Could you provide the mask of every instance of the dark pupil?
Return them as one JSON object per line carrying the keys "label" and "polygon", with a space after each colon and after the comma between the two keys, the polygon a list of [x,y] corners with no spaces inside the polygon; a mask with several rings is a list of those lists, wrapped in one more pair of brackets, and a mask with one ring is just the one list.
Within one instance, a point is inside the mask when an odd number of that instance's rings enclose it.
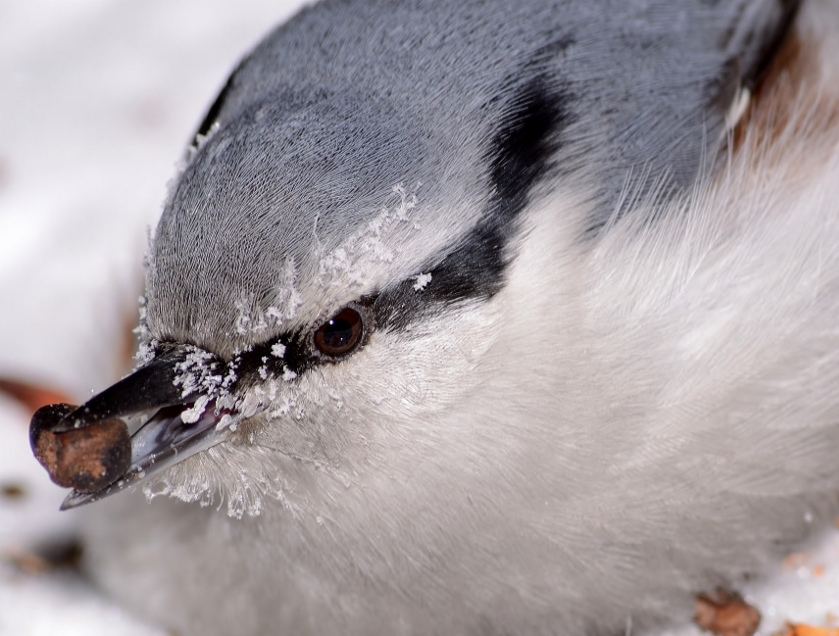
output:
{"label": "dark pupil", "polygon": [[353,335],[353,329],[351,324],[346,320],[336,318],[328,322],[325,326],[323,332],[323,342],[328,348],[338,350],[344,349],[351,342]]}
{"label": "dark pupil", "polygon": [[319,328],[315,334],[315,344],[322,353],[331,356],[339,356],[350,352],[359,343],[363,330],[362,318],[356,310],[347,307]]}

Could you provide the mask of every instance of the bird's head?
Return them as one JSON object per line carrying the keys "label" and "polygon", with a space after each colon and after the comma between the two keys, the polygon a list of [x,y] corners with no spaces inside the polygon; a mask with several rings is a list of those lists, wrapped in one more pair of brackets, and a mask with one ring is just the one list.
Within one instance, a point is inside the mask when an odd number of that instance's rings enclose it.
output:
{"label": "bird's head", "polygon": [[[446,457],[445,445],[461,445],[456,427],[471,431],[490,376],[504,372],[503,355],[488,365],[487,357],[503,328],[503,303],[497,300],[522,229],[504,206],[525,204],[494,181],[517,167],[510,150],[481,144],[481,130],[464,139],[435,139],[419,121],[404,121],[375,101],[334,97],[297,104],[294,97],[271,95],[225,115],[196,144],[171,193],[150,248],[142,310],[140,368],[65,417],[58,431],[117,417],[127,420],[131,434],[131,468],[105,488],[71,494],[64,506],[85,504],[145,480],[151,490],[204,500],[221,493],[238,500],[250,489],[279,488],[263,453],[349,481],[367,470],[387,475],[416,470],[416,462]],[[517,116],[515,126],[537,126],[529,152],[537,153],[552,133],[555,115],[536,103],[532,122]],[[498,161],[468,161],[494,152],[503,154]],[[536,174],[524,178],[524,186],[532,186]]]}

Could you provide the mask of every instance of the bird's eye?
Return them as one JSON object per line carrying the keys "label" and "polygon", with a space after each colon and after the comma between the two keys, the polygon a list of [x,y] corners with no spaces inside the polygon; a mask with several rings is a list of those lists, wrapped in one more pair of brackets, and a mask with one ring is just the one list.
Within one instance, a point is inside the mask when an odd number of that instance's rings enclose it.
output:
{"label": "bird's eye", "polygon": [[314,335],[314,344],[320,353],[331,358],[340,358],[353,352],[361,342],[364,334],[364,321],[361,313],[352,307],[346,307],[333,317],[318,328]]}

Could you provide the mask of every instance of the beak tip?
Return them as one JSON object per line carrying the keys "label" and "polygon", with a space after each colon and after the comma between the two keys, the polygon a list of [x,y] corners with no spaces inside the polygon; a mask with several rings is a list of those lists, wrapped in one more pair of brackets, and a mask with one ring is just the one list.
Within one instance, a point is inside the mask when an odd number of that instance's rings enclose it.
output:
{"label": "beak tip", "polygon": [[95,501],[99,498],[91,493],[88,494],[82,493],[76,490],[72,490],[64,499],[59,509],[61,511],[67,511]]}

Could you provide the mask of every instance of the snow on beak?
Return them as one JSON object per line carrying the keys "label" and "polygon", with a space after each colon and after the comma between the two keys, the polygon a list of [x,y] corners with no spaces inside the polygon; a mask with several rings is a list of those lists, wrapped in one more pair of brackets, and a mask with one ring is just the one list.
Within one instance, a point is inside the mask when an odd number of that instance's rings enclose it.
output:
{"label": "snow on beak", "polygon": [[[235,366],[226,364],[214,355],[192,346],[178,345],[160,354],[150,362],[74,410],[57,408],[45,413],[53,414],[51,423],[37,413],[30,426],[30,437],[34,450],[45,430],[52,435],[49,441],[60,440],[57,446],[74,444],[61,434],[71,435],[116,421],[121,424],[119,432],[123,437],[130,434],[130,459],[102,481],[92,480],[93,487],[81,487],[72,481],[65,484],[75,487],[62,504],[63,510],[94,502],[123,490],[189,457],[224,441],[230,426],[239,419],[230,389],[236,381]],[[55,469],[40,458],[55,482]],[[99,455],[107,458],[109,449],[105,448]],[[107,459],[98,463],[110,469]],[[121,423],[128,425],[127,432]]]}

